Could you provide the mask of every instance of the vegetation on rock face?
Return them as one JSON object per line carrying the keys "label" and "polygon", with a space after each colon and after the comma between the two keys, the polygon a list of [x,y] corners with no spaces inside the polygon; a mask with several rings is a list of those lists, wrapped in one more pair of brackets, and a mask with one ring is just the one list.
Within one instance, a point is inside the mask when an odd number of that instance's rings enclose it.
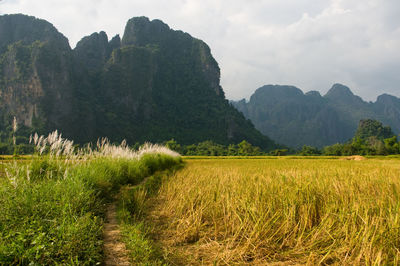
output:
{"label": "vegetation on rock face", "polygon": [[382,140],[393,137],[395,135],[394,134],[389,126],[383,126],[381,122],[375,120],[369,119],[365,120],[361,120],[360,122],[354,138],[359,138],[363,140],[367,140],[371,138],[375,138],[382,141]]}
{"label": "vegetation on rock face", "polygon": [[102,136],[107,136],[112,141],[121,141],[125,138],[130,143],[149,141],[156,142],[166,141],[173,138],[183,144],[190,144],[208,140],[226,145],[246,140],[266,151],[275,148],[276,144],[256,130],[253,125],[228,103],[219,82],[220,74],[218,65],[212,56],[209,47],[202,41],[180,31],[175,31],[159,20],[150,21],[146,17],[133,18],[128,21],[122,40],[117,35],[110,42],[105,32],[95,33],[82,39],[74,50],[70,49],[67,39],[48,22],[23,15],[8,15],[0,17],[0,28],[5,32],[0,43],[0,79],[2,98],[0,102],[0,113],[3,117],[0,122],[1,131],[5,130],[10,121],[7,115],[16,116],[18,120],[32,131],[44,133],[57,129],[61,130],[66,136],[80,143],[91,142]]}
{"label": "vegetation on rock face", "polygon": [[305,94],[299,89],[292,86],[267,85],[257,89],[248,102],[244,100],[232,103],[247,118],[251,120],[260,131],[280,143],[296,148],[300,148],[304,145],[314,146],[319,148],[336,143],[344,143],[354,136],[359,120],[376,119],[392,127],[395,133],[400,133],[400,99],[389,95],[380,95],[375,103],[368,103],[352,93],[348,87],[336,83],[323,97],[317,91],[312,91]]}
{"label": "vegetation on rock face", "polygon": [[[29,129],[25,131],[44,133],[60,128],[67,135],[71,135],[71,127],[66,126],[73,124],[74,119],[72,94],[73,88],[71,70],[73,66],[71,58],[72,53],[67,39],[48,22],[23,15],[5,15],[0,17],[0,31],[2,35],[0,43],[0,90],[1,94],[0,105],[1,118],[0,123],[1,131],[5,130],[11,123],[10,117],[16,116],[20,125]],[[24,133],[24,138],[30,135]]]}

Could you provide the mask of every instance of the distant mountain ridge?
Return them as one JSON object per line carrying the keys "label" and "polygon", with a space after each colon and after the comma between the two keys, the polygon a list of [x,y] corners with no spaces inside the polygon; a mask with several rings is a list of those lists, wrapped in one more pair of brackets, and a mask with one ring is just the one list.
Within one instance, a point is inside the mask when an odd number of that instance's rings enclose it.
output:
{"label": "distant mountain ridge", "polygon": [[43,134],[58,128],[67,137],[81,143],[93,141],[102,136],[107,136],[112,141],[120,141],[125,138],[130,143],[149,141],[158,142],[174,138],[178,143],[189,144],[210,140],[222,144],[238,143],[245,140],[266,150],[276,148],[275,143],[255,129],[251,122],[245,119],[242,114],[229,104],[220,85],[220,70],[207,45],[202,41],[183,32],[170,29],[168,25],[159,20],[150,21],[147,17],[134,17],[127,22],[122,39],[117,35],[109,41],[105,32],[94,33],[80,40],[75,49],[71,49],[66,38],[50,22],[19,14],[0,16],[0,140],[4,142],[8,140],[13,115],[17,118],[20,133],[25,135],[35,130]]}
{"label": "distant mountain ridge", "polygon": [[256,128],[276,141],[296,148],[306,145],[321,147],[337,143],[342,143],[353,137],[360,120],[367,119],[375,119],[391,127],[396,134],[400,134],[400,99],[394,96],[384,94],[378,97],[376,102],[365,102],[360,97],[353,94],[349,87],[340,84],[334,84],[330,90],[322,97],[318,91],[312,91],[305,93],[295,86],[267,85],[256,90],[248,102],[244,99],[239,101],[232,101],[233,105],[255,124]]}

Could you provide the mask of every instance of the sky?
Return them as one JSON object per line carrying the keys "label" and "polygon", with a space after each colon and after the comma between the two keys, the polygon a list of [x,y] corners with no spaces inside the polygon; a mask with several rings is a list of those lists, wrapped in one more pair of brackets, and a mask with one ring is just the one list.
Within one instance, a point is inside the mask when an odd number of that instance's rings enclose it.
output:
{"label": "sky", "polygon": [[110,38],[117,34],[122,36],[127,19],[137,16],[146,16],[152,19],[160,19],[174,29],[184,31],[206,42],[209,46],[221,69],[221,84],[228,99],[236,100],[249,97],[259,87],[269,84],[294,85],[305,91],[316,90],[324,95],[335,82],[349,86],[353,93],[368,101],[375,101],[378,95],[386,93],[400,97],[400,0],[394,0],[154,0],[0,0],[0,14],[22,13],[44,19],[50,22],[69,39],[72,48],[81,38],[94,32],[105,31]]}

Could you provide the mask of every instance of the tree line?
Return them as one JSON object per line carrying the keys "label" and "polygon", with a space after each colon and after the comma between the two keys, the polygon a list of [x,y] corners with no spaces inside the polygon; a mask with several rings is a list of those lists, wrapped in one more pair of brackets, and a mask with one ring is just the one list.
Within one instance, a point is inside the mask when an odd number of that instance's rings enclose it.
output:
{"label": "tree line", "polygon": [[[163,142],[165,146],[185,156],[278,156],[291,155],[314,156],[322,155],[331,156],[370,155],[387,155],[400,154],[400,143],[398,138],[388,126],[383,126],[381,122],[375,120],[368,119],[360,121],[359,125],[354,137],[346,143],[338,143],[321,148],[305,145],[299,149],[282,148],[269,151],[262,150],[260,147],[252,145],[249,141],[244,140],[236,144],[222,145],[210,140],[197,143],[198,144],[184,145],[179,143],[173,139]],[[25,135],[29,132],[24,128],[19,129],[18,131],[14,130],[11,127],[7,130],[0,132],[0,155],[13,154],[32,154],[34,150],[34,146],[29,143],[29,138]],[[130,147],[135,150],[141,146],[141,143],[136,143]]]}

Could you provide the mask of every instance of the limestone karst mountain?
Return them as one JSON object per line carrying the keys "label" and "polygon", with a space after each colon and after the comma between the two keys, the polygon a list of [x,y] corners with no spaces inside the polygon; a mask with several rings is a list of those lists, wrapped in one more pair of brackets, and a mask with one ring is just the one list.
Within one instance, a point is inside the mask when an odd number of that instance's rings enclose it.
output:
{"label": "limestone karst mountain", "polygon": [[266,150],[274,148],[275,143],[255,129],[251,122],[245,119],[242,114],[229,104],[220,85],[220,70],[206,43],[183,32],[170,29],[168,25],[159,20],[150,21],[147,17],[138,17],[130,19],[127,24],[122,39],[118,35],[109,40],[105,32],[95,33],[82,39],[74,49],[70,48],[68,41],[53,25],[43,20],[19,14],[0,16],[0,128],[2,140],[8,137],[12,117],[16,116],[20,125],[19,130],[22,135],[36,130],[43,134],[58,128],[65,136],[82,143],[96,140],[100,136],[108,136],[113,142],[127,139],[129,143],[148,141],[163,141],[173,138],[184,145],[210,139],[221,144],[236,143],[245,140]]}
{"label": "limestone karst mountain", "polygon": [[244,100],[231,103],[255,124],[256,128],[276,141],[296,148],[306,145],[321,147],[332,144],[345,142],[353,137],[355,133],[360,120],[371,119],[376,119],[391,127],[395,133],[400,134],[400,99],[386,94],[379,96],[376,102],[365,102],[358,96],[354,95],[348,87],[340,84],[334,84],[332,88],[322,97],[319,92],[315,91],[304,93],[298,88],[291,86],[267,85],[256,90],[248,102]]}

